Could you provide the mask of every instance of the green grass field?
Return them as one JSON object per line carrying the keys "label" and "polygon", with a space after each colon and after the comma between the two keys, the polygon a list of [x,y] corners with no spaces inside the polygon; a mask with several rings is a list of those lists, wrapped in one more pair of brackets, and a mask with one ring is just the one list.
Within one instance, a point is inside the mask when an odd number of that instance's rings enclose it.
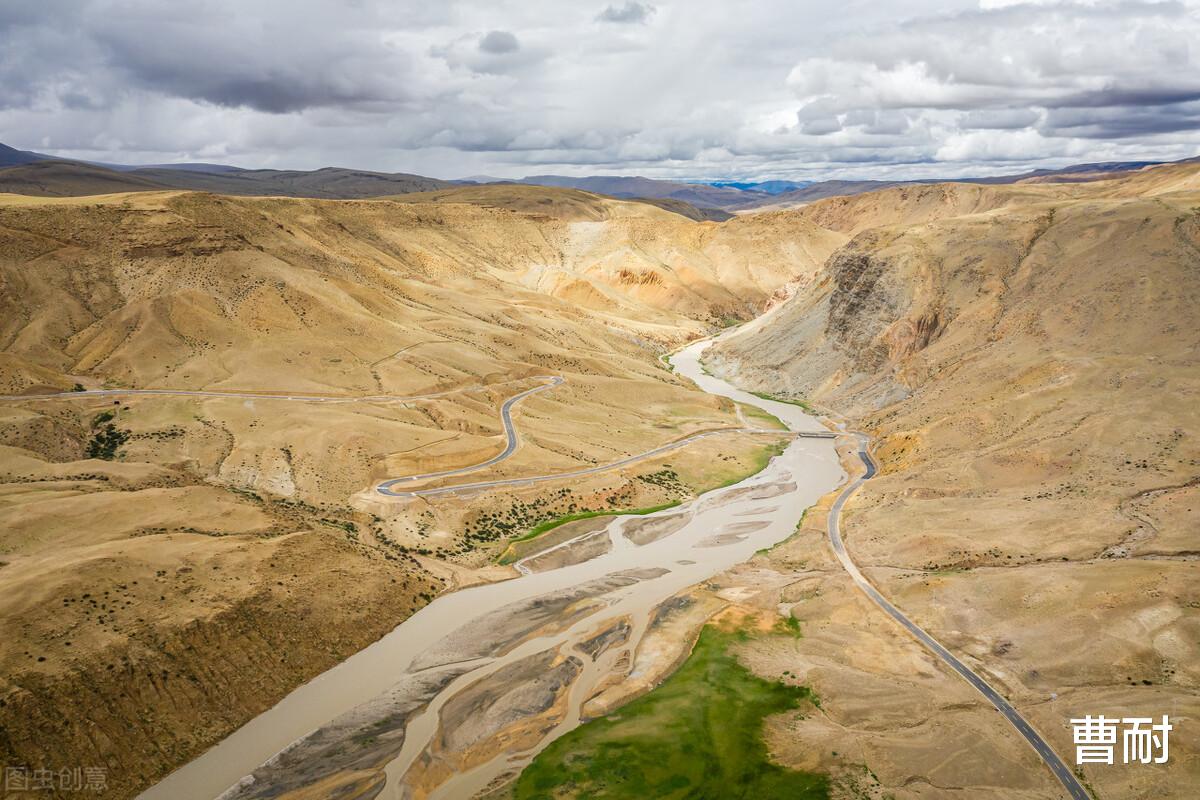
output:
{"label": "green grass field", "polygon": [[811,700],[810,690],[758,678],[739,663],[729,649],[743,634],[723,631],[711,625],[704,628],[694,650],[682,667],[654,690],[611,715],[583,725],[552,743],[522,772],[514,788],[515,800],[550,800],[563,797],[644,800],[694,799],[801,800],[829,797],[829,785],[826,776],[789,770],[769,762],[762,737],[764,717],[803,706]]}

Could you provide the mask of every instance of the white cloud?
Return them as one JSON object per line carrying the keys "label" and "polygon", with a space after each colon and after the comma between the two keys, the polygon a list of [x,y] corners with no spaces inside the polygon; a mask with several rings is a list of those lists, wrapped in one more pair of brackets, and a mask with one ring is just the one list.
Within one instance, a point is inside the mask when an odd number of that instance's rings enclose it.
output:
{"label": "white cloud", "polygon": [[731,9],[726,3],[579,3],[461,0],[440,4],[375,0],[308,2],[302,15],[283,0],[212,0],[202,6],[130,0],[63,0],[0,9],[0,142],[78,157],[114,161],[222,160],[249,166],[314,167],[331,164],[441,175],[613,172],[685,177],[884,177],[995,172],[1067,159],[1176,158],[1200,153],[1200,12],[1195,2],[991,2],[915,0],[889,4],[847,0],[835,15],[819,0],[765,0]]}

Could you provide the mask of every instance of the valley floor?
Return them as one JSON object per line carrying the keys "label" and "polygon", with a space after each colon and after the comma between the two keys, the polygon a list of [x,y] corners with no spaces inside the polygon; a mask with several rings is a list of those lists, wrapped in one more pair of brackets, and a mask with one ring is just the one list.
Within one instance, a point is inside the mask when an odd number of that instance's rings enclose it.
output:
{"label": "valley floor", "polygon": [[[1189,797],[1200,784],[1198,488],[1200,167],[1181,163],[1086,184],[908,186],[717,222],[696,222],[648,205],[543,189],[347,202],[163,192],[56,199],[0,197],[0,765],[103,768],[109,797],[131,797],[222,740],[317,675],[397,641],[389,632],[476,596],[521,602],[462,640],[392,652],[388,681],[425,659],[382,703],[322,710],[267,751],[330,722],[242,793],[248,797],[385,796],[403,781],[423,795],[624,796],[633,790],[704,795],[734,782],[834,798],[1061,798],[1063,791],[1025,740],[971,688],[855,589],[824,536],[838,475],[860,469],[854,449],[767,432],[813,408],[871,434],[880,469],[841,516],[847,552],[880,591],[1005,697],[1069,764],[1074,716],[1172,716],[1171,761],[1161,765],[1086,765],[1076,773],[1096,798]],[[723,325],[754,317],[679,374],[659,356]],[[700,391],[716,374],[752,392],[723,397]],[[392,485],[411,496],[384,497],[374,487],[413,474],[425,479]],[[170,394],[103,393],[162,388]]]}

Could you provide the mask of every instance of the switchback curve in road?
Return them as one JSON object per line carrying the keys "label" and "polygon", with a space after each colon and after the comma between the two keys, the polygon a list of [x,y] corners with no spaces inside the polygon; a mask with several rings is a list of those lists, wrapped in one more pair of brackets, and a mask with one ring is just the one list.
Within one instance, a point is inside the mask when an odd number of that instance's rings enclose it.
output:
{"label": "switchback curve in road", "polygon": [[[531,485],[535,483],[573,478],[615,469],[633,462],[674,450],[701,439],[711,436],[734,432],[787,435],[786,431],[767,430],[750,427],[721,429],[697,433],[679,440],[609,463],[567,472],[402,491],[393,490],[397,485],[468,473],[492,466],[510,457],[520,444],[519,436],[512,419],[512,409],[520,400],[563,384],[566,380],[560,376],[535,376],[546,382],[511,397],[501,406],[501,418],[506,437],[506,446],[499,454],[481,462],[459,468],[386,480],[376,485],[376,492],[389,497],[404,498],[434,496],[483,489]],[[472,386],[410,396],[384,395],[342,396],[271,392],[169,389],[103,389],[23,395],[0,395],[0,401],[44,401],[146,396],[285,401],[332,404],[367,402],[372,403],[401,403],[419,400],[434,399],[484,387]]]}
{"label": "switchback curve in road", "polygon": [[962,662],[929,634],[913,622],[881,594],[861,572],[846,551],[841,535],[839,523],[840,512],[849,498],[864,483],[876,474],[877,466],[869,451],[869,441],[866,435],[855,432],[859,456],[865,467],[865,472],[845,487],[834,502],[828,517],[827,530],[830,543],[838,559],[857,587],[894,620],[983,695],[1016,729],[1035,751],[1074,800],[1091,800],[1090,796],[1067,766],[1048,744],[1006,699],[981,677]]}
{"label": "switchback curve in road", "polygon": [[566,381],[560,376],[539,376],[545,383],[508,398],[501,406],[501,419],[506,437],[506,446],[499,454],[481,462],[458,468],[423,474],[385,480],[377,485],[376,489],[379,493],[390,496],[413,496],[414,492],[396,492],[391,489],[398,484],[457,475],[482,469],[507,459],[514,453],[519,444],[519,437],[512,419],[512,409],[515,404],[528,397],[560,385]]}

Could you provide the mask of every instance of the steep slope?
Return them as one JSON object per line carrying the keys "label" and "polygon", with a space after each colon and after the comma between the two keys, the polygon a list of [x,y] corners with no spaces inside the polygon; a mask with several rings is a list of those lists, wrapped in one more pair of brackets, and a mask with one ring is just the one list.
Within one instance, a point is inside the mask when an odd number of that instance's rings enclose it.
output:
{"label": "steep slope", "polygon": [[[524,243],[516,247],[528,256],[522,259],[497,258],[494,263],[507,280],[563,299],[626,326],[637,319],[637,335],[677,343],[686,332],[698,330],[691,320],[704,319],[715,324],[753,317],[796,282],[812,274],[829,253],[846,239],[841,234],[821,228],[793,213],[748,215],[719,225],[697,224],[686,214],[668,213],[641,201],[616,201],[578,190],[508,184],[499,184],[404,195],[393,199],[407,203],[432,203],[451,208],[462,204],[519,213],[537,221],[538,232],[548,247],[530,251]],[[504,225],[502,216],[495,234],[509,242],[520,227]],[[682,316],[671,321],[665,310]]]}
{"label": "steep slope", "polygon": [[[447,587],[508,573],[492,565],[510,538],[563,515],[670,504],[762,468],[776,437],[745,433],[732,405],[697,391],[658,361],[664,348],[712,328],[729,313],[755,314],[783,284],[812,272],[843,237],[785,217],[701,224],[657,208],[570,191],[524,187],[506,197],[421,198],[415,202],[226,197],[174,191],[67,198],[0,197],[0,492],[0,634],[9,645],[0,652],[0,762],[107,764],[111,796],[128,796],[218,739],[299,684],[374,640]],[[515,414],[521,444],[510,458],[470,474],[472,480],[522,478],[601,466],[709,431],[719,432],[674,450],[587,476],[416,502],[387,501],[372,489],[382,479],[474,465],[505,450],[499,406],[550,374],[565,382],[522,402]],[[204,390],[210,394],[27,396],[76,388]],[[359,402],[312,402],[300,396],[378,398]]]}
{"label": "steep slope", "polygon": [[[845,415],[873,435],[883,471],[854,502],[847,528],[848,548],[880,589],[948,646],[971,659],[1015,701],[1063,755],[1071,752],[1068,717],[1115,712],[1193,716],[1200,711],[1197,526],[1200,449],[1190,432],[1200,426],[1200,318],[1200,196],[1195,165],[1164,167],[1079,187],[893,189],[810,208],[810,217],[857,235],[827,261],[821,275],[764,320],[711,350],[709,367],[757,390],[795,396]],[[1158,772],[1084,767],[1085,776],[1103,796],[1179,795],[1200,778],[1186,758]],[[859,713],[844,673],[819,689],[834,716]],[[867,723],[841,744],[864,747],[873,727]],[[1180,748],[1195,748],[1196,734],[1181,733]]]}
{"label": "steep slope", "polygon": [[[423,292],[451,291],[480,282],[506,293],[513,285],[564,300],[630,332],[672,344],[729,315],[750,316],[786,281],[813,271],[841,238],[802,221],[769,215],[712,226],[643,205],[573,195],[559,197],[560,207],[573,209],[566,219],[458,203],[325,203],[305,200],[243,200],[190,194],[150,194],[105,198],[97,202],[14,199],[3,202],[8,282],[22,291],[8,293],[3,330],[10,353],[46,359],[67,370],[90,369],[99,363],[110,377],[145,385],[187,374],[191,385],[261,374],[256,358],[278,363],[293,352],[289,331],[305,332],[331,323],[329,310],[379,302],[398,283],[417,281]],[[303,304],[294,309],[271,295],[282,276],[318,281],[303,287]],[[344,280],[376,282],[375,295],[354,295],[355,305],[311,296],[345,289]],[[252,353],[219,332],[234,318],[241,334],[250,326],[258,340]],[[362,388],[373,384],[369,372],[360,364],[337,381],[341,388]],[[384,336],[370,337],[371,361],[407,344]],[[169,326],[159,322],[163,311],[180,306]],[[44,281],[18,266],[33,259]],[[92,296],[81,296],[76,282],[84,279]],[[273,325],[268,321],[276,311],[290,321]],[[157,359],[146,359],[140,353],[157,347]],[[250,315],[266,302],[262,322]],[[178,352],[179,361],[166,360],[163,351]],[[333,337],[317,336],[318,348]]]}
{"label": "steep slope", "polygon": [[818,225],[851,236],[868,229],[897,225],[909,226],[941,219],[988,212],[1013,206],[1086,196],[1093,189],[1081,186],[997,186],[962,183],[941,183],[895,186],[880,190],[848,196],[830,197],[798,209],[796,213]]}

